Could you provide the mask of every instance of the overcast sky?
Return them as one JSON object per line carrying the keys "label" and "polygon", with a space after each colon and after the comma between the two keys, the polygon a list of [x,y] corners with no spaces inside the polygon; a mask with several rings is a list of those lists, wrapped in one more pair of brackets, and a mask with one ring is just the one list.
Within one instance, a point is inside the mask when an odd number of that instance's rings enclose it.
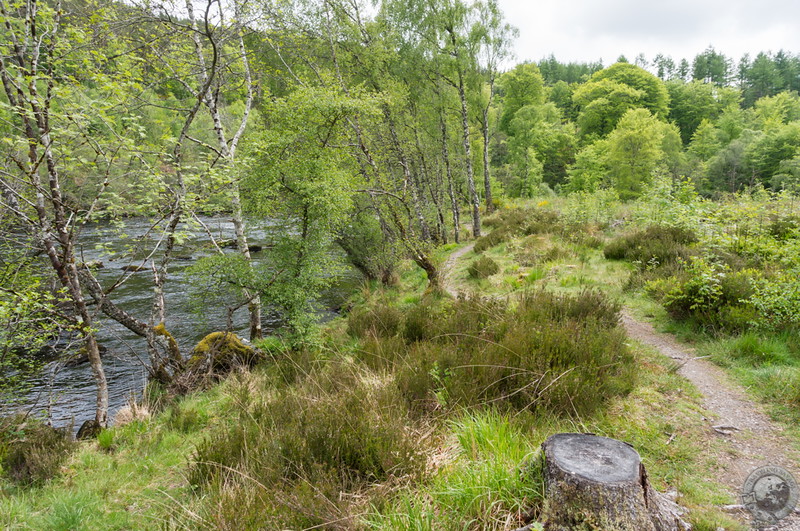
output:
{"label": "overcast sky", "polygon": [[689,60],[710,46],[736,61],[746,52],[754,56],[761,51],[776,51],[783,49],[794,54],[800,53],[800,2],[792,0],[498,0],[507,20],[521,31],[515,45],[517,63],[526,60],[537,61],[553,53],[560,62],[576,61],[585,62],[601,59],[606,67],[623,54],[631,63],[639,53],[643,53],[650,62],[657,53],[672,56],[675,61],[685,57]]}

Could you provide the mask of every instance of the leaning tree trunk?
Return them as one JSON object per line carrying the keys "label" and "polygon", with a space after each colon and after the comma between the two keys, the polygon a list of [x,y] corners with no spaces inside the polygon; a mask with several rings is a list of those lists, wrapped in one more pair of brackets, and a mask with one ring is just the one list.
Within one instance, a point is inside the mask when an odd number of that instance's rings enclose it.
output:
{"label": "leaning tree trunk", "polygon": [[638,454],[631,446],[623,442],[589,434],[563,433],[551,436],[542,445],[544,453],[547,506],[544,516],[545,531],[564,531],[586,527],[590,529],[612,529],[618,531],[675,531],[691,529],[681,518],[682,509],[663,495],[652,488]]}

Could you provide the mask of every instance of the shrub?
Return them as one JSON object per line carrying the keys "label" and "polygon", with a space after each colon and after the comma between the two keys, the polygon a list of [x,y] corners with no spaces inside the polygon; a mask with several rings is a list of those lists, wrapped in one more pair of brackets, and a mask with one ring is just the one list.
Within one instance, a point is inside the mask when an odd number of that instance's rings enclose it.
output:
{"label": "shrub", "polygon": [[468,273],[471,278],[484,279],[499,272],[499,265],[492,259],[486,256],[482,256],[474,261],[467,269]]}
{"label": "shrub", "polygon": [[452,307],[447,313],[447,318],[441,333],[440,341],[456,346],[466,348],[472,348],[483,343],[484,337],[490,337],[495,334],[494,329],[498,326],[502,326],[506,314],[508,310],[508,302],[500,299],[492,298],[484,298],[474,294],[464,298],[460,298],[452,303]]}
{"label": "shrub", "polygon": [[474,252],[480,253],[514,237],[548,233],[556,233],[562,230],[562,220],[556,211],[538,209],[513,209],[503,210],[484,221],[484,226],[495,227],[490,233],[477,239],[474,246]]}
{"label": "shrub", "polygon": [[614,239],[604,247],[604,255],[607,259],[626,260],[636,263],[639,269],[673,263],[690,258],[691,252],[688,246],[697,242],[698,238],[691,230],[681,228],[655,225],[641,231]]}
{"label": "shrub", "polygon": [[406,341],[412,342],[430,339],[441,333],[443,323],[447,318],[446,311],[446,307],[438,301],[432,300],[425,300],[412,307],[405,312],[405,319],[403,331],[403,336]]}
{"label": "shrub", "polygon": [[600,291],[592,290],[585,290],[575,296],[554,293],[542,290],[538,290],[525,293],[520,302],[519,312],[523,313],[527,320],[540,323],[550,321],[561,323],[571,320],[580,322],[597,321],[605,328],[614,328],[620,323],[621,304],[609,298]]}
{"label": "shrub", "polygon": [[56,476],[62,464],[74,448],[75,444],[69,431],[52,428],[40,420],[29,418],[14,417],[0,420],[0,469],[4,475],[16,483],[26,486],[40,484]]}
{"label": "shrub", "polygon": [[348,334],[354,337],[364,337],[368,335],[374,335],[380,337],[390,337],[396,335],[400,330],[403,318],[402,312],[397,308],[384,301],[377,301],[377,302],[354,309],[348,316]]}
{"label": "shrub", "polygon": [[800,217],[796,216],[789,216],[773,220],[768,227],[768,231],[776,240],[786,240],[798,237],[800,226]]}
{"label": "shrub", "polygon": [[[438,342],[419,343],[408,353],[408,359],[397,375],[398,387],[415,410],[423,410],[439,406],[495,405],[503,408],[543,410],[570,415],[591,412],[612,397],[630,391],[634,380],[633,359],[625,343],[626,336],[619,326],[619,305],[598,292],[586,291],[574,297],[539,291],[524,294],[515,309],[476,313],[472,315],[493,316],[490,322],[469,317],[470,312],[454,309],[459,328],[448,329]],[[476,301],[470,301],[464,305],[476,306]]]}
{"label": "shrub", "polygon": [[767,330],[793,330],[800,329],[800,276],[800,270],[795,269],[783,272],[770,278],[758,279],[754,284],[751,299],[753,305],[760,317],[755,323],[761,328]]}
{"label": "shrub", "polygon": [[573,226],[565,228],[565,238],[569,241],[578,245],[592,249],[600,249],[604,243],[603,239],[595,235],[585,232],[586,228],[585,226]]}
{"label": "shrub", "polygon": [[550,261],[554,262],[565,259],[571,256],[572,254],[570,250],[562,246],[557,244],[553,244],[545,250],[542,256],[542,260],[546,262]]}
{"label": "shrub", "polygon": [[683,272],[667,279],[654,281],[648,284],[648,292],[660,300],[665,308],[673,318],[680,320],[692,319],[698,324],[713,331],[737,332],[746,329],[755,316],[754,309],[750,299],[753,294],[752,277],[757,275],[757,271],[747,270],[731,272],[728,267],[707,260],[697,256],[685,268]]}
{"label": "shrub", "polygon": [[476,253],[481,253],[503,242],[508,238],[509,232],[504,229],[496,229],[488,234],[477,239],[473,247],[473,251]]}
{"label": "shrub", "polygon": [[354,352],[357,359],[368,367],[373,370],[391,369],[406,356],[407,348],[406,342],[401,336],[384,337],[368,336],[361,339],[359,348]]}
{"label": "shrub", "polygon": [[413,413],[429,413],[442,407],[446,407],[452,404],[449,391],[454,373],[454,368],[460,367],[464,359],[463,353],[468,352],[466,348],[462,349],[460,353],[456,352],[453,345],[442,343],[421,342],[413,346],[409,351],[405,362],[398,372],[396,378],[398,389]]}

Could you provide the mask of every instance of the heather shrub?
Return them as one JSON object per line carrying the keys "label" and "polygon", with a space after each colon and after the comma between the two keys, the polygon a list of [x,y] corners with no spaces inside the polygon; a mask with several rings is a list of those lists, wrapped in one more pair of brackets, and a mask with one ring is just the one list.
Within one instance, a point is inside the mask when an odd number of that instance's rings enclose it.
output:
{"label": "heather shrub", "polygon": [[607,259],[626,260],[633,262],[641,269],[650,268],[689,259],[691,252],[690,246],[698,241],[697,237],[691,230],[675,227],[655,225],[634,233],[616,238],[604,246],[604,255]]}
{"label": "heather shrub", "polygon": [[476,253],[481,253],[507,240],[510,234],[510,232],[504,229],[496,229],[487,235],[479,237],[475,242],[472,250]]}
{"label": "heather shrub", "polygon": [[62,464],[75,447],[71,431],[52,428],[39,419],[18,416],[0,419],[0,472],[15,483],[25,486],[42,484],[57,475]]}
{"label": "heather shrub", "polygon": [[484,225],[494,229],[490,233],[477,239],[474,246],[474,252],[480,253],[514,237],[527,236],[537,234],[562,232],[563,226],[560,215],[554,211],[535,208],[531,209],[513,209],[503,210],[484,221]]}
{"label": "heather shrub", "polygon": [[364,337],[371,334],[381,337],[389,337],[397,334],[401,329],[403,318],[402,312],[397,308],[384,301],[379,301],[357,308],[350,312],[348,316],[348,334],[354,337]]}
{"label": "heather shrub", "polygon": [[406,405],[396,385],[380,375],[351,362],[331,362],[296,385],[278,389],[260,388],[258,380],[243,380],[235,393],[234,421],[216,430],[197,446],[189,473],[190,484],[216,498],[213,520],[220,527],[275,528],[306,528],[325,525],[342,517],[353,499],[341,494],[362,490],[377,482],[390,482],[398,478],[416,478],[423,473],[425,462]]}
{"label": "heather shrub", "polygon": [[363,337],[354,353],[357,359],[368,367],[373,370],[393,369],[396,364],[404,359],[407,353],[408,347],[404,338],[399,336],[383,337],[371,336]]}
{"label": "heather shrub", "polygon": [[632,388],[635,376],[632,355],[625,343],[626,337],[619,325],[619,305],[598,292],[586,291],[576,296],[560,295],[542,291],[523,294],[515,308],[487,306],[491,311],[479,311],[480,300],[461,301],[462,306],[472,306],[472,312],[453,309],[457,322],[450,321],[456,328],[448,329],[438,340],[418,344],[408,352],[408,361],[398,370],[397,381],[401,392],[414,409],[423,411],[438,407],[493,406],[514,410],[529,409],[571,415],[591,412],[613,397],[626,393]]}
{"label": "heather shrub", "polygon": [[426,299],[405,311],[405,315],[403,331],[403,337],[409,342],[428,340],[442,333],[444,324],[448,318],[449,307],[440,301],[432,299]]}

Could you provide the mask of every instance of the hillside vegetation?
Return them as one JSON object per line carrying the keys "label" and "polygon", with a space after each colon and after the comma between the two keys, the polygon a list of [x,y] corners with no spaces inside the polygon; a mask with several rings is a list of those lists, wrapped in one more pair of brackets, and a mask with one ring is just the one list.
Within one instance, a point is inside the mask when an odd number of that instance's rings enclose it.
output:
{"label": "hillside vegetation", "polygon": [[[800,216],[796,207],[800,168],[800,56],[783,50],[734,61],[712,48],[680,61],[664,55],[609,64],[560,63],[555,57],[510,65],[515,31],[494,0],[354,1],[190,0],[184,2],[0,1],[0,525],[31,529],[260,528],[510,529],[537,522],[544,508],[539,443],[555,431],[586,431],[621,438],[638,448],[658,488],[675,489],[697,529],[738,528],[718,507],[736,501],[713,480],[716,439],[709,436],[699,398],[673,362],[627,339],[620,322],[623,311],[655,321],[725,368],[781,421],[795,422],[800,398]],[[62,391],[34,378],[84,361],[87,369],[68,386],[92,390],[76,405],[93,413],[81,426],[50,428],[51,405],[63,403]],[[141,365],[148,387],[119,412],[109,399],[133,387],[106,374],[117,356]],[[204,341],[181,335],[174,324],[180,303],[166,295],[176,285],[201,308]],[[363,284],[323,324],[321,299],[350,270]],[[107,352],[111,338],[123,338],[124,352]]]}

